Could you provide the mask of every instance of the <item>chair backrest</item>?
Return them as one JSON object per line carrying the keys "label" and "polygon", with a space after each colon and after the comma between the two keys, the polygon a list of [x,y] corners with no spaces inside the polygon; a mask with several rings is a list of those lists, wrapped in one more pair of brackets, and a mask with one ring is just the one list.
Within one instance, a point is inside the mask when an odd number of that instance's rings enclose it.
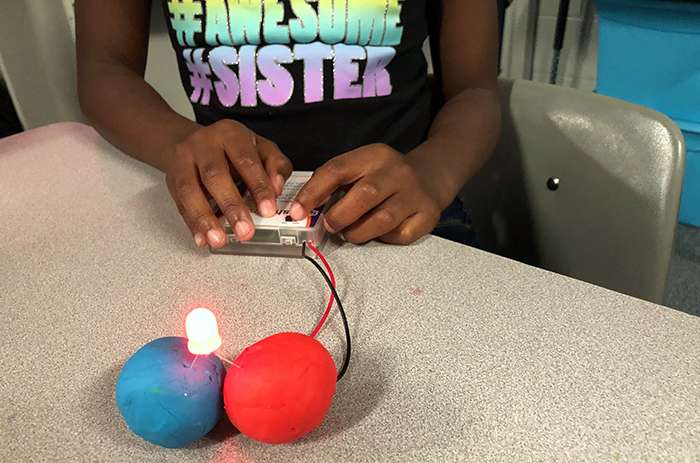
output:
{"label": "chair backrest", "polygon": [[145,75],[145,79],[166,101],[175,111],[184,116],[194,120],[194,111],[181,83],[175,52],[171,44],[161,1],[154,1],[151,16],[148,60]]}
{"label": "chair backrest", "polygon": [[501,95],[503,118],[502,134],[496,151],[485,167],[461,192],[462,198],[473,211],[474,224],[487,250],[556,272],[661,304],[671,256],[682,187],[685,155],[682,133],[670,119],[650,109],[607,97],[571,89],[524,81],[501,80]]}

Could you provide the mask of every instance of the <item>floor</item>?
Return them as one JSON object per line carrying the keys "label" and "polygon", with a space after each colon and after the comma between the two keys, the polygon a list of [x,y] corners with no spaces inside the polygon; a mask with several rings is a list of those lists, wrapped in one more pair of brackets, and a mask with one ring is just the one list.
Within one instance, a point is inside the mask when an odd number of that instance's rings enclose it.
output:
{"label": "floor", "polygon": [[677,228],[674,253],[667,283],[665,305],[700,317],[700,229],[689,225],[679,224]]}

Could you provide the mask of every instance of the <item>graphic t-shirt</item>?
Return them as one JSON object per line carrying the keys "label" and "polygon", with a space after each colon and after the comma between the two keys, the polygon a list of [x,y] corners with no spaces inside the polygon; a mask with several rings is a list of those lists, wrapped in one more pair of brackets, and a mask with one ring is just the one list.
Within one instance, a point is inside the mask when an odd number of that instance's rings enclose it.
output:
{"label": "graphic t-shirt", "polygon": [[424,139],[430,122],[430,93],[426,84],[426,63],[421,46],[427,37],[426,0],[163,0],[170,36],[177,55],[183,85],[193,106],[197,121],[205,125],[227,118],[241,122],[256,133],[277,143],[284,154],[290,158],[295,170],[314,170],[332,157],[370,143],[383,142],[406,154]]}

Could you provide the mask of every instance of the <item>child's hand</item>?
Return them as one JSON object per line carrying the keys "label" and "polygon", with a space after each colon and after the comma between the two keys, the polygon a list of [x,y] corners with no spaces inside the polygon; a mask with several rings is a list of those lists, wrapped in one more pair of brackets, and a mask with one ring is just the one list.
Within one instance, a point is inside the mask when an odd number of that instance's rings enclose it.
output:
{"label": "child's hand", "polygon": [[337,190],[345,186],[351,186],[346,195],[328,211],[324,221],[326,229],[331,233],[342,232],[343,237],[350,242],[361,243],[378,237],[385,242],[403,244],[409,244],[433,230],[440,217],[439,196],[432,191],[440,185],[426,173],[429,169],[424,169],[416,164],[414,159],[404,155],[384,144],[376,144],[363,147],[334,158],[318,169],[298,194],[291,208],[290,214],[294,220],[300,220]]}
{"label": "child's hand", "polygon": [[166,178],[168,189],[199,247],[204,247],[208,241],[214,247],[224,246],[226,239],[223,228],[210,207],[208,197],[213,197],[240,240],[249,240],[254,234],[254,225],[235,185],[234,178],[244,180],[256,203],[261,216],[268,217],[276,213],[276,196],[281,194],[285,182],[292,172],[291,162],[280,151],[274,143],[257,135],[241,124],[231,120],[222,120],[210,126],[197,130],[175,147],[167,163]]}

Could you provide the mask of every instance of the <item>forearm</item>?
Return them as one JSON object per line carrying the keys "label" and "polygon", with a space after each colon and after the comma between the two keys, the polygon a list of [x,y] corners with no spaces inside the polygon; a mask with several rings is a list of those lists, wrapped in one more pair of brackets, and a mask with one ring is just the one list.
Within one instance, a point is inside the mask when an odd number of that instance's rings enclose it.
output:
{"label": "forearm", "polygon": [[490,157],[497,143],[501,127],[500,105],[497,90],[482,88],[468,88],[455,95],[439,111],[430,128],[427,140],[409,153],[410,162],[419,170],[425,183],[424,187],[438,202],[441,209],[447,208],[467,181],[477,173]]}
{"label": "forearm", "polygon": [[79,68],[79,95],[81,107],[86,117],[98,132],[108,141],[120,150],[165,172],[172,148],[202,126],[176,113],[142,77],[127,67],[115,62],[100,62],[86,63]]}

